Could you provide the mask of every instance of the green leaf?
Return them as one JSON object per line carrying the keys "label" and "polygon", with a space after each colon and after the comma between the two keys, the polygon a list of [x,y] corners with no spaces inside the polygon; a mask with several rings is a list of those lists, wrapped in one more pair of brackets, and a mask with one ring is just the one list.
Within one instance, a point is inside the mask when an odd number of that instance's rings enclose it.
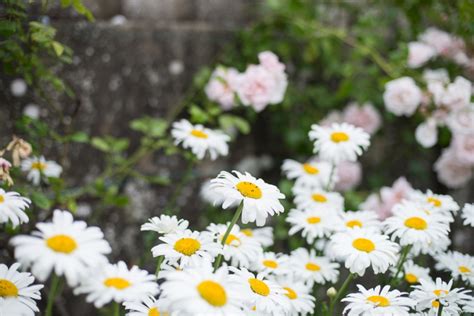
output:
{"label": "green leaf", "polygon": [[192,104],[190,109],[191,121],[195,123],[206,123],[208,120],[209,122],[209,116],[206,112],[196,105]]}
{"label": "green leaf", "polygon": [[223,130],[228,131],[233,129],[234,128],[238,129],[241,133],[246,134],[250,133],[250,126],[248,122],[240,117],[234,115],[226,114],[219,117],[219,124]]}
{"label": "green leaf", "polygon": [[89,141],[89,137],[87,133],[83,132],[76,132],[68,137],[71,141],[81,143],[85,143]]}
{"label": "green leaf", "polygon": [[53,41],[51,44],[55,52],[58,57],[62,55],[64,51],[64,46],[60,43],[56,41]]}
{"label": "green leaf", "polygon": [[110,147],[108,143],[103,139],[98,137],[93,137],[91,141],[92,146],[102,151],[106,152],[110,151]]}
{"label": "green leaf", "polygon": [[30,197],[33,203],[40,208],[41,208],[46,210],[51,208],[52,204],[52,203],[48,198],[47,196],[40,192],[33,192]]}
{"label": "green leaf", "polygon": [[146,135],[153,137],[161,137],[164,135],[168,125],[166,121],[162,119],[157,119],[150,117],[144,117],[131,121],[130,126],[132,129],[141,132]]}

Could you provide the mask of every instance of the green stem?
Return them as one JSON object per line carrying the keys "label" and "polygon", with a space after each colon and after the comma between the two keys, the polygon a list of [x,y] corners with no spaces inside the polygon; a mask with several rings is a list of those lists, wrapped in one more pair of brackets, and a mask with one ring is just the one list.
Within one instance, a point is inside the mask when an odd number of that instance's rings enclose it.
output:
{"label": "green stem", "polygon": [[332,183],[332,179],[336,168],[334,164],[332,164],[331,167],[330,175],[328,181],[328,182],[326,186],[325,191],[329,191],[331,189]]}
{"label": "green stem", "polygon": [[329,311],[328,315],[333,315],[335,306],[341,299],[343,295],[345,295],[346,292],[349,285],[356,276],[355,274],[351,273],[350,272],[348,276],[346,279],[334,298],[335,299],[332,299],[330,304]]}
{"label": "green stem", "polygon": [[442,316],[443,307],[444,307],[438,300],[439,305],[440,303],[438,310],[437,316]]}
{"label": "green stem", "polygon": [[390,285],[394,285],[395,282],[397,282],[398,276],[401,271],[401,270],[409,252],[411,248],[411,245],[408,245],[403,248],[403,249],[398,262],[397,265],[396,273],[394,275],[391,281],[390,280]]}
{"label": "green stem", "polygon": [[[226,242],[226,241],[233,227],[236,223],[240,216],[242,212],[243,206],[243,200],[238,207],[231,222],[230,223],[222,239],[221,243],[224,247]],[[221,264],[223,257],[222,253],[221,255],[220,253],[216,259],[214,266],[214,270],[217,270]]]}
{"label": "green stem", "polygon": [[173,194],[164,208],[165,211],[170,211],[175,207],[176,203],[177,200],[183,188],[188,182],[192,177],[191,178],[192,173],[195,163],[196,162],[194,158],[189,158],[187,166],[183,176],[180,181],[177,185],[175,190],[174,190]]}
{"label": "green stem", "polygon": [[116,302],[114,302],[113,305],[113,315],[116,316],[120,316],[120,304]]}
{"label": "green stem", "polygon": [[47,303],[47,306],[45,312],[45,316],[52,316],[52,314],[54,303],[56,297],[59,293],[58,289],[60,285],[61,279],[62,278],[58,277],[54,272],[52,276]]}
{"label": "green stem", "polygon": [[157,265],[155,274],[157,278],[158,278],[162,263],[163,263],[165,257],[163,256],[159,256],[157,261]]}

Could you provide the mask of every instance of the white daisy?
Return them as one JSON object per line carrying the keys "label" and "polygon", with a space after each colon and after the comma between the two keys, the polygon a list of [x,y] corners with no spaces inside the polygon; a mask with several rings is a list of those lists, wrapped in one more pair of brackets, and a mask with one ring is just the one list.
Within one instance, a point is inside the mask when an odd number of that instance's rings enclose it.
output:
{"label": "white daisy", "polygon": [[291,277],[292,276],[286,275],[288,276],[276,276],[274,279],[275,283],[281,286],[286,291],[285,295],[289,300],[290,309],[287,315],[294,315],[299,314],[305,315],[313,313],[315,306],[315,297],[310,294],[311,289],[301,281],[298,281]]}
{"label": "white daisy", "polygon": [[467,254],[463,254],[456,251],[445,253],[441,253],[435,258],[438,262],[435,267],[439,270],[449,271],[454,279],[460,278],[464,281],[468,282],[472,285],[474,285],[474,257]]}
{"label": "white daisy", "polygon": [[[253,238],[249,237],[241,231],[238,225],[234,225],[230,233],[227,237],[225,244],[222,251],[224,259],[230,261],[232,266],[243,267],[248,268],[253,260],[259,256],[263,251],[259,242]],[[218,243],[221,244],[225,233],[229,225],[211,223],[206,229],[216,236]]]}
{"label": "white daisy", "polygon": [[[407,260],[403,265],[403,277],[405,281],[406,282],[411,285],[419,283],[419,280],[423,279],[428,280],[432,279],[431,278],[429,274],[431,269],[422,267],[416,264],[411,260]],[[396,273],[396,269],[392,268],[392,274]]]}
{"label": "white daisy", "polygon": [[202,160],[207,152],[209,152],[210,157],[213,161],[220,155],[225,157],[228,153],[228,142],[230,141],[230,137],[219,130],[211,130],[199,124],[197,125],[193,125],[188,121],[184,119],[173,123],[171,133],[177,146],[180,142],[185,149],[190,148],[192,152],[196,155],[198,159]]}
{"label": "white daisy", "polygon": [[148,223],[143,224],[141,227],[141,231],[154,231],[160,234],[166,234],[173,233],[177,231],[183,231],[187,229],[189,224],[188,220],[179,219],[175,216],[161,215],[160,217],[156,217],[150,218]]}
{"label": "white daisy", "polygon": [[136,301],[148,296],[155,296],[159,291],[155,276],[134,266],[129,270],[125,262],[120,261],[116,264],[107,264],[89,271],[87,277],[82,280],[80,286],[74,289],[74,294],[87,294],[86,300],[89,304],[93,302],[96,307],[99,308],[112,301],[119,303],[127,301]]}
{"label": "white daisy", "polygon": [[264,252],[259,255],[256,260],[253,258],[252,266],[252,270],[258,272],[263,272],[268,275],[269,274],[279,275],[286,274],[290,273],[291,271],[289,264],[289,256],[282,253]]}
{"label": "white daisy", "polygon": [[40,311],[39,310],[36,304],[35,300],[41,300],[41,295],[40,291],[43,287],[43,285],[32,285],[34,278],[30,273],[17,271],[21,264],[15,263],[9,267],[4,264],[0,264],[0,315],[9,316],[7,315],[30,316]]}
{"label": "white daisy", "polygon": [[[294,160],[290,159],[286,159],[283,163],[282,168],[283,171],[289,179],[295,179],[304,186],[322,187],[326,187],[330,180],[331,174],[331,165],[326,162],[319,162],[312,160],[305,163],[300,163]],[[333,171],[333,177],[337,174]],[[331,183],[335,183],[334,179]]]}
{"label": "white daisy", "polygon": [[352,229],[356,227],[368,229],[372,229],[380,231],[381,225],[380,221],[378,219],[378,215],[373,211],[349,211],[347,212],[343,212],[339,213],[339,217],[341,222],[341,230],[348,230]]}
{"label": "white daisy", "polygon": [[336,283],[339,275],[338,269],[340,265],[338,263],[332,262],[326,257],[317,257],[314,250],[309,251],[304,248],[299,248],[291,252],[291,265],[296,279],[301,281],[311,287],[316,283],[317,284]]}
{"label": "white daisy", "polygon": [[409,200],[423,204],[426,204],[430,206],[431,210],[447,213],[452,212],[450,213],[455,213],[460,210],[460,206],[454,200],[451,196],[447,195],[443,195],[435,194],[429,189],[425,194],[420,191],[416,190],[409,195]]}
{"label": "white daisy", "polygon": [[319,154],[321,159],[332,163],[337,164],[343,161],[356,161],[358,156],[359,156],[367,149],[370,144],[370,136],[360,128],[354,126],[346,123],[333,123],[330,127],[325,127],[315,124],[312,125],[309,134],[309,138],[314,141],[314,152]]}
{"label": "white daisy", "polygon": [[470,301],[471,297],[467,294],[471,291],[467,291],[462,288],[452,288],[453,280],[447,283],[438,278],[437,278],[435,283],[431,280],[420,279],[420,284],[418,285],[412,286],[413,290],[409,296],[417,302],[415,309],[418,311],[425,311],[431,313],[437,313],[441,303],[443,306],[443,315],[459,315],[461,311],[461,307]]}
{"label": "white daisy", "polygon": [[268,247],[272,246],[274,242],[273,237],[273,228],[271,227],[265,227],[261,228],[246,228],[239,230],[248,237],[253,239],[257,241],[262,247]]}
{"label": "white daisy", "polygon": [[241,283],[236,281],[229,273],[227,267],[222,266],[215,273],[210,263],[197,267],[191,268],[181,271],[171,272],[167,275],[166,280],[162,285],[162,296],[169,304],[168,306],[170,314],[189,315],[245,315],[243,310],[244,304],[249,298],[248,294],[244,292]]}
{"label": "white daisy", "polygon": [[445,216],[437,212],[428,212],[419,207],[419,204],[407,201],[403,202],[394,206],[392,210],[394,215],[386,219],[384,223],[387,228],[386,233],[392,235],[392,239],[399,238],[399,242],[401,246],[413,245],[413,254],[426,253],[431,246],[448,235],[450,229]]}
{"label": "white daisy", "polygon": [[35,185],[39,185],[42,176],[54,178],[58,178],[62,171],[62,167],[54,161],[48,160],[48,161],[42,156],[38,157],[33,157],[24,159],[21,164],[21,170],[28,173],[26,178],[30,181]]}
{"label": "white daisy", "polygon": [[156,299],[152,296],[147,296],[142,299],[135,301],[130,301],[123,304],[128,311],[126,316],[169,316],[167,307],[167,303],[162,299]]}
{"label": "white daisy", "polygon": [[29,208],[31,201],[24,197],[20,196],[20,194],[16,192],[7,192],[0,188],[0,223],[6,223],[10,221],[13,227],[15,227],[22,223],[26,223],[30,220],[25,212],[25,208]]}
{"label": "white daisy", "polygon": [[298,187],[294,186],[292,190],[295,197],[294,201],[298,208],[303,209],[321,209],[326,211],[331,210],[335,210],[332,212],[339,212],[343,210],[344,206],[344,200],[340,193],[334,192],[329,192],[319,189],[308,187]]}
{"label": "white daisy", "polygon": [[265,278],[263,273],[256,275],[244,268],[240,270],[234,267],[228,268],[234,273],[232,276],[236,282],[239,282],[242,286],[242,294],[249,298],[248,301],[248,305],[257,312],[266,314],[277,315],[282,315],[288,312],[290,308],[289,302],[286,298],[286,290],[274,282]]}
{"label": "white daisy", "polygon": [[356,273],[361,276],[364,275],[366,269],[371,266],[375,274],[386,272],[389,267],[395,265],[398,257],[399,246],[395,243],[388,240],[388,237],[372,230],[355,228],[348,231],[338,233],[332,236],[328,249],[328,253],[333,257],[345,262],[345,266],[352,273]]}
{"label": "white daisy", "polygon": [[211,180],[211,188],[223,198],[218,200],[214,203],[222,203],[222,208],[226,209],[231,206],[236,206],[243,202],[242,219],[242,223],[256,222],[256,226],[264,226],[267,216],[281,213],[285,210],[279,200],[286,198],[276,186],[265,183],[262,179],[256,179],[248,173],[243,174],[237,171],[233,171],[235,176],[228,172],[222,171],[215,179]]}
{"label": "white daisy", "polygon": [[305,210],[295,209],[290,210],[286,219],[286,222],[290,223],[291,227],[288,233],[290,236],[300,231],[303,238],[310,244],[312,244],[316,238],[328,237],[334,230],[336,222],[336,215],[330,211],[317,208],[318,209],[309,209]]}
{"label": "white daisy", "polygon": [[212,262],[215,256],[220,253],[221,249],[220,245],[215,242],[212,235],[207,232],[200,232],[188,230],[183,231],[177,231],[171,234],[167,234],[159,238],[163,243],[152,248],[153,257],[163,256],[169,260],[175,260],[179,259],[181,268],[194,261],[204,258]]}
{"label": "white daisy", "polygon": [[86,223],[82,221],[74,221],[73,216],[68,211],[55,210],[53,214],[52,222],[48,223],[38,223],[36,226],[39,231],[33,232],[32,236],[20,235],[11,239],[11,243],[15,248],[15,257],[24,267],[30,267],[33,274],[41,281],[45,281],[53,271],[56,275],[60,276],[64,275],[67,281],[70,286],[76,286],[79,282],[87,273],[90,268],[107,263],[108,261],[105,255],[111,252],[110,244],[104,239],[104,236],[99,227],[87,227]]}
{"label": "white daisy", "polygon": [[471,225],[469,226],[474,227],[474,203],[469,204],[467,203],[466,203],[463,208],[462,211],[462,215],[461,215],[464,220],[463,224],[467,226],[467,225]]}
{"label": "white daisy", "polygon": [[353,316],[364,316],[368,315],[375,316],[402,316],[409,315],[410,308],[417,303],[405,295],[408,293],[397,291],[397,289],[390,291],[390,286],[386,284],[383,288],[379,285],[372,289],[366,289],[361,285],[357,285],[359,292],[350,294],[341,301],[350,303],[345,308],[343,312],[344,315]]}

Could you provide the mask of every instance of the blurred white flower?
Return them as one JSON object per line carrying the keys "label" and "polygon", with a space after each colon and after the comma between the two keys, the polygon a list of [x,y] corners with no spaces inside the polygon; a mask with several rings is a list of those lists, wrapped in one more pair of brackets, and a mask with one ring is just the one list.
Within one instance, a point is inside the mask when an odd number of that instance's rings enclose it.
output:
{"label": "blurred white flower", "polygon": [[417,108],[420,104],[422,99],[422,93],[420,88],[418,87],[413,79],[409,77],[402,77],[386,83],[385,87],[385,91],[383,96],[386,109],[390,112],[398,116],[403,116],[401,115],[409,116],[413,115]]}
{"label": "blurred white flower", "polygon": [[436,56],[437,53],[435,49],[429,45],[421,42],[409,42],[408,45],[408,66],[411,68],[417,68],[422,66],[431,59]]}
{"label": "blurred white flower", "polygon": [[425,148],[430,148],[434,146],[437,142],[438,138],[438,133],[437,124],[435,120],[433,119],[428,119],[428,120],[424,122],[419,125],[418,126],[415,131],[415,138],[420,145]]}

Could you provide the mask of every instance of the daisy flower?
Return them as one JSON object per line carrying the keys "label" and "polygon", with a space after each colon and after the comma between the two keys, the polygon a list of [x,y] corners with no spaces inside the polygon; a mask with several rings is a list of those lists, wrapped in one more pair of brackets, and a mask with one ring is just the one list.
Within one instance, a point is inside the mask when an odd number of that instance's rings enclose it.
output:
{"label": "daisy flower", "polygon": [[30,220],[25,212],[25,208],[29,208],[31,201],[24,197],[20,196],[20,194],[16,192],[7,192],[0,188],[0,223],[6,223],[10,221],[13,227],[15,227],[22,223],[26,223]]}
{"label": "daisy flower", "polygon": [[35,312],[40,312],[34,300],[41,300],[41,295],[40,291],[43,287],[43,285],[32,285],[34,278],[30,273],[17,271],[21,264],[15,263],[9,267],[4,264],[0,264],[0,314],[5,316],[10,315],[34,315]]}
{"label": "daisy flower", "polygon": [[474,257],[467,254],[463,254],[456,251],[445,253],[440,253],[436,258],[438,262],[435,267],[439,270],[449,271],[454,279],[460,278],[464,281],[468,282],[472,285],[474,285]]}
{"label": "daisy flower", "polygon": [[474,227],[474,203],[470,203],[472,204],[465,204],[462,210],[462,215],[461,215],[464,220],[463,224],[467,226],[467,225],[471,225],[469,226]]}
{"label": "daisy flower", "polygon": [[267,216],[281,213],[285,210],[279,200],[286,198],[276,186],[265,183],[262,179],[258,179],[252,176],[248,173],[243,174],[237,171],[233,171],[235,176],[228,172],[222,171],[215,179],[211,180],[211,188],[221,196],[215,203],[222,203],[222,208],[226,209],[231,206],[236,206],[243,202],[242,219],[242,223],[256,222],[256,226],[264,226]]}
{"label": "daisy flower", "polygon": [[304,248],[299,248],[291,252],[291,264],[296,279],[301,280],[311,288],[314,284],[336,283],[339,275],[339,264],[332,262],[326,257],[317,257],[314,250],[309,251]]}
{"label": "daisy flower", "polygon": [[355,228],[355,227],[368,229],[372,229],[380,231],[381,225],[380,221],[378,219],[378,215],[373,211],[350,211],[344,212],[339,213],[339,218],[341,222],[341,226],[342,230],[349,230]]}
{"label": "daisy flower", "polygon": [[419,205],[409,201],[405,201],[394,206],[393,211],[393,216],[386,219],[384,223],[387,228],[386,234],[392,234],[392,239],[399,238],[399,242],[401,246],[413,245],[413,254],[426,253],[429,248],[439,240],[448,235],[450,228],[446,221],[446,217],[436,212],[427,212],[419,207]]}
{"label": "daisy flower", "polygon": [[[282,168],[283,171],[289,179],[295,179],[304,186],[325,187],[329,183],[331,175],[331,165],[326,162],[319,162],[312,160],[305,163],[300,163],[294,160],[290,159],[286,159],[283,163]],[[335,172],[333,176],[335,176]]]}
{"label": "daisy flower", "polygon": [[409,296],[417,302],[415,309],[418,311],[426,311],[430,313],[437,313],[441,303],[443,306],[443,315],[459,315],[461,311],[461,307],[473,299],[468,295],[469,291],[462,288],[452,288],[453,280],[450,280],[448,284],[439,278],[438,277],[434,283],[431,279],[427,280],[421,279],[419,285],[412,286],[413,290]]}
{"label": "daisy flower", "polygon": [[289,256],[281,253],[268,252],[264,252],[259,255],[257,259],[252,262],[253,271],[266,273],[267,275],[270,274],[278,275],[287,274],[291,272],[289,265]]}
{"label": "daisy flower", "polygon": [[162,289],[162,297],[167,301],[170,314],[189,315],[245,315],[243,310],[244,302],[249,301],[249,294],[244,292],[242,285],[231,276],[226,266],[220,267],[217,271],[213,272],[213,268],[208,260],[198,267],[188,268],[182,271],[170,272],[167,276],[165,282],[161,285]]}
{"label": "daisy flower", "polygon": [[265,278],[263,272],[256,275],[250,272],[246,268],[238,269],[234,267],[228,267],[233,273],[232,278],[237,282],[241,284],[242,288],[241,293],[247,297],[248,305],[257,312],[272,315],[281,315],[286,313],[290,310],[290,305],[285,295],[286,295],[287,291],[274,282]]}
{"label": "daisy flower", "polygon": [[454,200],[451,196],[447,195],[443,195],[435,194],[429,190],[425,193],[423,193],[417,190],[410,193],[409,200],[423,204],[426,204],[430,206],[432,210],[447,213],[451,212],[452,213],[456,213],[460,208],[458,204]]}
{"label": "daisy flower", "polygon": [[246,228],[239,230],[248,237],[255,240],[263,247],[268,247],[272,246],[274,242],[273,237],[273,228],[271,227],[264,227],[262,228],[253,228],[255,229],[247,228]]}
{"label": "daisy flower", "polygon": [[366,289],[361,285],[357,285],[359,292],[350,294],[341,301],[350,303],[345,308],[343,312],[344,315],[353,316],[377,315],[382,316],[402,316],[409,315],[410,308],[417,303],[405,295],[408,293],[398,291],[396,289],[391,291],[389,285],[384,286],[383,288],[379,285],[372,289]]}
{"label": "daisy flower", "polygon": [[30,181],[35,185],[40,185],[41,176],[56,178],[58,178],[62,171],[62,167],[54,161],[48,160],[48,161],[42,156],[38,157],[33,157],[24,159],[21,164],[21,170],[28,173],[26,178]]}
{"label": "daisy flower", "polygon": [[14,253],[17,260],[25,267],[31,267],[32,273],[41,281],[45,281],[53,271],[58,276],[64,275],[67,281],[70,286],[76,286],[79,282],[87,273],[90,268],[107,263],[108,261],[105,255],[111,252],[110,244],[104,239],[102,231],[97,227],[87,227],[86,223],[82,221],[74,221],[73,216],[68,211],[55,210],[53,214],[52,222],[48,223],[38,223],[36,226],[39,231],[33,232],[32,236],[21,235],[12,238],[11,243],[15,248]]}
{"label": "daisy flower", "polygon": [[285,276],[276,276],[274,279],[275,283],[281,286],[286,291],[285,295],[289,300],[290,309],[289,310],[288,315],[305,315],[314,313],[315,303],[315,297],[310,294],[311,289],[301,281],[297,281],[292,276],[287,275]]}
{"label": "daisy flower", "polygon": [[200,232],[188,230],[183,231],[177,231],[171,234],[167,234],[159,238],[163,243],[152,248],[153,257],[163,256],[169,260],[180,260],[180,267],[182,268],[188,264],[201,258],[207,259],[212,262],[215,256],[220,253],[221,249],[220,245],[214,242],[212,235],[207,232]]}
{"label": "daisy flower", "polygon": [[[425,268],[415,264],[412,260],[407,260],[403,265],[403,270],[402,268],[404,280],[410,285],[419,283],[419,280],[423,279],[428,280],[432,279],[431,278],[429,274],[430,273],[430,269],[429,268]],[[392,274],[396,274],[396,269],[392,269]]]}
{"label": "daisy flower", "polygon": [[[225,260],[230,261],[232,266],[243,267],[248,268],[253,260],[259,256],[263,252],[261,245],[254,239],[249,237],[240,230],[239,226],[236,223],[232,228],[230,233],[227,237],[225,244],[222,251]],[[211,223],[207,228],[207,230],[217,237],[218,242],[220,245],[228,226],[224,224],[217,224]]]}
{"label": "daisy flower", "polygon": [[295,209],[291,209],[285,222],[291,223],[291,227],[288,233],[290,236],[301,231],[301,235],[310,244],[312,244],[316,238],[328,237],[334,230],[334,226],[336,222],[336,218],[335,215],[327,210],[319,209],[309,209],[305,210]]}
{"label": "daisy flower", "polygon": [[332,163],[337,164],[343,161],[356,161],[358,156],[359,156],[367,149],[370,144],[370,136],[360,128],[354,126],[346,123],[333,123],[330,127],[325,127],[315,124],[312,125],[309,134],[309,138],[314,141],[314,152],[319,154],[321,159]]}
{"label": "daisy flower", "polygon": [[329,254],[333,257],[345,262],[345,266],[352,273],[356,273],[361,276],[363,276],[367,268],[371,266],[375,274],[386,272],[389,267],[395,265],[398,258],[399,245],[387,239],[388,237],[372,230],[355,228],[348,231],[338,233],[332,236],[328,249]]}
{"label": "daisy flower", "polygon": [[156,217],[150,218],[148,223],[143,224],[141,227],[141,231],[154,231],[160,234],[165,234],[174,233],[177,231],[183,231],[187,229],[189,224],[188,220],[179,219],[175,216],[161,215],[160,217]]}
{"label": "daisy flower", "polygon": [[339,193],[335,192],[328,192],[321,189],[317,189],[309,187],[298,187],[294,186],[292,190],[295,197],[294,201],[298,208],[303,209],[321,209],[327,211],[329,209],[333,209],[338,212],[343,210],[344,203],[344,199]]}
{"label": "daisy flower", "polygon": [[198,159],[202,160],[208,151],[211,159],[214,160],[220,155],[225,157],[228,153],[228,142],[230,141],[230,137],[219,130],[211,130],[199,124],[197,125],[193,125],[188,121],[184,119],[173,123],[171,133],[175,141],[174,141],[176,145],[182,144],[182,147],[186,149],[190,148],[193,153]]}
{"label": "daisy flower", "polygon": [[128,310],[126,316],[161,316],[159,315],[167,316],[169,315],[166,302],[162,299],[156,299],[152,296],[147,296],[142,299],[135,301],[131,301],[123,303],[126,310]]}

